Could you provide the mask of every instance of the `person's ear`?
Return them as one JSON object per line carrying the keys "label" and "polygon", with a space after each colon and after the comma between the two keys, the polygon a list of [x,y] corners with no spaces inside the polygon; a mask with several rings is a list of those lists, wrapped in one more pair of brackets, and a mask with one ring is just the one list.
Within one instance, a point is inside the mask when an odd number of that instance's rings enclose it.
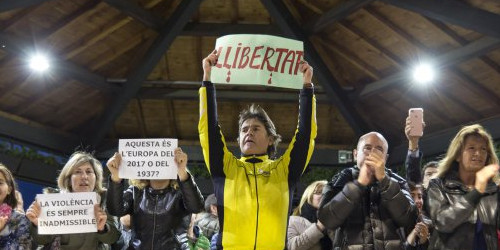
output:
{"label": "person's ear", "polygon": [[269,136],[268,139],[268,146],[270,146],[274,144],[274,137],[273,136]]}
{"label": "person's ear", "polygon": [[353,149],[353,158],[356,159],[357,157],[357,149]]}
{"label": "person's ear", "polygon": [[386,154],[385,160],[386,162],[389,156],[389,154]]}

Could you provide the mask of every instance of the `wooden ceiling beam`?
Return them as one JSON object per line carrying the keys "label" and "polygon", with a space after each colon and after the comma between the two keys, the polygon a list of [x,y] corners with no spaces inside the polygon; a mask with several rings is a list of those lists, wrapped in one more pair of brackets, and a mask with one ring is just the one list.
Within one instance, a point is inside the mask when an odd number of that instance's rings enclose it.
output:
{"label": "wooden ceiling beam", "polygon": [[445,23],[456,25],[468,29],[493,37],[500,39],[500,16],[491,12],[477,8],[476,8],[461,1],[453,0],[441,0],[437,1],[433,0],[380,0],[384,2],[397,7],[409,10],[434,19],[439,20]]}
{"label": "wooden ceiling beam", "polygon": [[[373,39],[367,36],[357,28],[352,25],[346,21],[341,21],[341,24],[359,36],[366,40],[370,44],[378,50],[383,51],[383,54],[389,58],[399,67],[408,67],[407,63],[396,55],[390,51],[386,49]],[[403,30],[391,22],[377,11],[369,6],[365,8],[367,12],[371,14],[381,22],[393,29],[396,33],[422,50],[425,50],[425,46],[417,40],[412,37]],[[470,106],[467,105],[462,101],[455,97],[445,90],[440,86],[436,87],[441,91],[442,95],[454,102],[463,109],[469,112],[473,110]],[[473,112],[469,114],[478,120],[480,117],[477,112]],[[400,81],[405,80],[397,77],[393,80]],[[433,112],[438,109],[432,109],[431,112]],[[419,99],[421,102],[422,100],[420,97]],[[446,115],[441,117],[447,117]],[[414,95],[411,96],[415,97]]]}
{"label": "wooden ceiling beam", "polygon": [[360,135],[369,130],[366,123],[359,114],[351,101],[348,97],[348,93],[341,87],[337,80],[333,77],[328,68],[304,31],[300,27],[300,26],[291,13],[281,0],[263,0],[261,1],[275,21],[285,35],[291,38],[303,41],[304,45],[304,51],[306,60],[315,68],[315,78],[318,79],[332,102],[340,111],[343,116],[351,127],[356,135]]}
{"label": "wooden ceiling beam", "polygon": [[[442,69],[479,56],[499,47],[500,47],[500,39],[485,37],[471,43],[461,48],[453,50],[438,57],[434,58],[433,63],[434,67]],[[380,91],[401,81],[407,82],[409,77],[411,74],[408,69],[392,75],[388,77],[366,85],[360,93],[360,96],[365,96],[377,93]]]}
{"label": "wooden ceiling beam", "polygon": [[21,8],[31,7],[32,6],[41,4],[45,2],[52,1],[50,0],[6,0],[4,1],[0,1],[0,13],[9,11]]}
{"label": "wooden ceiling beam", "polygon": [[90,129],[86,132],[87,137],[92,145],[97,147],[112,127],[115,121],[124,109],[128,103],[138,92],[142,84],[147,78],[158,62],[164,55],[174,40],[181,32],[183,28],[198,8],[202,0],[192,0],[190,1],[182,1],[177,7],[163,27],[161,32],[145,54],[142,61],[137,66],[130,74],[122,90],[112,102],[109,108],[105,110],[100,119],[89,126]]}
{"label": "wooden ceiling beam", "polygon": [[[107,82],[105,77],[101,76],[90,71],[70,61],[67,61],[54,55],[52,55],[50,59],[51,67],[51,72],[58,71],[62,76],[77,80],[83,83],[106,92],[115,92],[119,90],[119,87],[113,84]],[[20,57],[25,57],[34,51],[36,46],[31,43],[7,33],[0,32],[0,43],[7,52]]]}
{"label": "wooden ceiling beam", "polygon": [[351,1],[346,1],[338,7],[333,8],[326,12],[318,18],[314,20],[310,21],[304,25],[304,30],[308,31],[311,34],[319,33],[325,28],[330,25],[336,22],[345,18],[357,10],[370,3],[375,0],[349,0]]}
{"label": "wooden ceiling beam", "polygon": [[5,138],[9,138],[29,145],[33,145],[44,149],[61,153],[70,153],[81,143],[77,136],[67,133],[59,132],[55,129],[46,127],[24,119],[24,122],[14,119],[9,118],[3,115],[0,115],[0,135]]}
{"label": "wooden ceiling beam", "polygon": [[[476,55],[473,53],[461,59],[457,62],[448,62],[444,64],[441,68],[448,67],[456,74],[460,76],[465,79],[469,79],[469,81],[465,81],[465,85],[468,85],[469,83],[473,83],[473,85],[478,85],[478,87],[472,90],[480,96],[483,96],[492,101],[495,105],[498,103],[498,99],[489,91],[485,91],[483,86],[472,79],[458,69],[454,64],[458,63],[488,52],[491,48],[486,47],[484,52],[478,50]],[[368,12],[376,18],[381,22],[393,29],[397,34],[411,43],[421,50],[428,53],[428,48],[422,43],[414,38],[404,30],[393,23],[389,20],[377,10],[372,7],[367,7],[366,10]],[[451,95],[448,91],[439,86],[438,89],[440,89],[441,93],[461,107],[469,112],[473,110],[472,108],[467,105],[467,104]],[[392,79],[396,81],[401,81],[408,82],[404,77],[408,80],[407,76],[410,74],[406,70],[406,74],[396,76]],[[478,116],[477,112],[471,112],[471,116],[477,117]],[[464,45],[463,49],[470,43],[464,41]],[[456,50],[467,54],[467,51],[458,49]],[[464,87],[471,88],[469,85]],[[451,58],[454,58],[451,53]],[[496,38],[489,38],[494,40]],[[454,36],[455,38],[458,36]],[[474,46],[470,47],[473,48]]]}
{"label": "wooden ceiling beam", "polygon": [[361,38],[365,41],[372,47],[381,52],[382,57],[383,57],[391,62],[395,67],[400,68],[404,67],[406,63],[401,59],[389,50],[387,49],[379,43],[374,39],[368,36],[358,28],[353,25],[349,22],[344,20],[340,21],[339,20],[340,27],[344,28],[350,32]]}
{"label": "wooden ceiling beam", "polygon": [[[445,24],[443,22],[429,18],[426,19],[438,28],[444,33],[456,42],[461,45],[464,46],[469,42],[465,39],[459,35]],[[500,73],[500,65],[491,59],[486,55],[479,56],[480,61],[481,60],[487,65],[493,69],[497,72]]]}
{"label": "wooden ceiling beam", "polygon": [[215,36],[217,37],[229,34],[256,34],[279,35],[283,35],[279,28],[274,25],[268,24],[233,24],[211,23],[187,23],[180,35],[187,36]]}
{"label": "wooden ceiling beam", "polygon": [[106,3],[115,8],[119,10],[125,14],[139,21],[148,27],[154,30],[160,30],[163,24],[163,20],[147,10],[144,9],[136,3],[129,0],[102,0]]}
{"label": "wooden ceiling beam", "polygon": [[367,63],[362,59],[343,45],[332,40],[326,41],[320,38],[316,39],[325,49],[337,54],[349,62],[367,75],[374,80],[378,80],[381,78],[379,73],[374,67]]}

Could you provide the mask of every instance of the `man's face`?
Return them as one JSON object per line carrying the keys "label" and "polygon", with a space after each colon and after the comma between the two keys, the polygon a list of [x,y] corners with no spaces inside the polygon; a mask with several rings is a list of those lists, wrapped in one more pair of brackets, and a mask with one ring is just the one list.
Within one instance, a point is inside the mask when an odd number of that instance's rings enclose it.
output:
{"label": "man's face", "polygon": [[481,169],[485,166],[488,155],[487,147],[487,143],[482,137],[476,136],[468,136],[465,141],[461,150],[461,154],[456,159],[459,164],[459,171],[465,173],[475,173]]}
{"label": "man's face", "polygon": [[368,134],[364,139],[359,142],[357,149],[353,152],[359,167],[363,167],[366,157],[368,157],[372,154],[377,154],[383,157],[384,161],[387,157],[387,147],[384,142],[380,137],[375,134]]}
{"label": "man's face", "polygon": [[257,119],[253,118],[244,121],[239,132],[239,141],[241,152],[245,155],[257,155],[266,154],[268,146],[272,145],[272,140],[269,136],[265,127],[264,124]]}
{"label": "man's face", "polygon": [[427,188],[430,180],[437,172],[437,166],[433,166],[435,167],[427,167],[424,171],[423,182],[422,184],[424,188]]}

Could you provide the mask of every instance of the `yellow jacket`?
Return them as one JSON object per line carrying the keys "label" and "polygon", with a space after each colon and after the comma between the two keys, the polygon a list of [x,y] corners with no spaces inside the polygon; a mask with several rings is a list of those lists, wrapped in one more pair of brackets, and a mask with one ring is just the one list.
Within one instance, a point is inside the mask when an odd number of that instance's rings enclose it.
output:
{"label": "yellow jacket", "polygon": [[300,93],[299,122],[295,135],[285,153],[278,159],[272,160],[266,155],[237,158],[228,150],[217,120],[217,112],[215,96],[215,88],[211,82],[203,82],[203,86],[199,89],[200,105],[199,136],[206,164],[211,175],[217,200],[220,231],[217,243],[219,248],[230,249],[244,249],[281,250],[285,249],[286,235],[288,216],[291,210],[293,191],[308,163],[314,148],[314,141],[317,132],[316,119],[316,102],[312,88],[303,88]]}

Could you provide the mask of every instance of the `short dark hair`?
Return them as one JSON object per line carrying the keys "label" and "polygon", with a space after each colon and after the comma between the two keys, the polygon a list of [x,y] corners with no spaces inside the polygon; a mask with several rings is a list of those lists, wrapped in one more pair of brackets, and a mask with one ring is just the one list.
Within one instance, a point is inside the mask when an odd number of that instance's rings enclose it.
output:
{"label": "short dark hair", "polygon": [[423,190],[423,186],[419,183],[411,182],[413,181],[408,181],[408,183],[407,181],[410,192],[415,190],[418,189]]}
{"label": "short dark hair", "polygon": [[217,205],[217,197],[216,199],[215,194],[210,194],[205,200],[205,205],[204,203],[205,211],[208,213],[212,212],[211,211],[211,205]]}
{"label": "short dark hair", "polygon": [[422,171],[422,176],[424,176],[425,172],[426,169],[429,168],[436,168],[437,170],[439,162],[437,161],[431,161],[427,163],[423,166]]}
{"label": "short dark hair", "polygon": [[[271,137],[273,141],[272,145],[268,146],[267,150],[267,154],[272,157],[276,154],[277,146],[281,140],[281,135],[277,134],[275,125],[274,124],[265,111],[265,110],[258,105],[252,103],[248,108],[243,110],[239,115],[239,125],[238,134],[241,129],[244,122],[249,119],[256,119],[263,123],[269,137]],[[242,138],[238,137],[238,141]]]}

